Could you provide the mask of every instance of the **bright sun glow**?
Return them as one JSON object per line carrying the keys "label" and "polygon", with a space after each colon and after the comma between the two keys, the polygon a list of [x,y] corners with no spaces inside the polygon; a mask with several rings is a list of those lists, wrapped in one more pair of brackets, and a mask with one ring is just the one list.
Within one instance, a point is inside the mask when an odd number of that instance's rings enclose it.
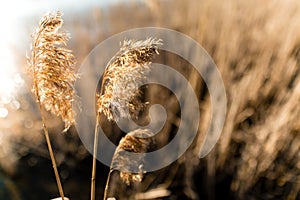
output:
{"label": "bright sun glow", "polygon": [[[2,27],[6,27],[0,31],[0,88],[0,107],[1,111],[5,111],[2,107],[6,104],[10,103],[11,100],[16,91],[16,87],[14,80],[14,76],[16,72],[16,64],[14,58],[13,48],[12,48],[14,36],[15,33],[13,29],[13,24],[15,19],[9,9],[7,9],[8,4],[7,6],[1,7],[0,16]],[[4,117],[8,114],[2,114],[5,112],[1,112],[1,117]]]}
{"label": "bright sun glow", "polygon": [[[25,58],[25,51],[29,49],[29,37],[30,33],[25,33],[28,34],[28,38],[24,38],[25,24],[29,22],[24,19],[29,16],[42,16],[45,12],[61,10],[62,11],[83,9],[84,6],[91,6],[95,4],[100,5],[104,5],[109,2],[116,2],[117,0],[110,1],[106,0],[92,0],[88,1],[82,0],[75,1],[71,0],[56,0],[48,1],[26,0],[27,1],[19,0],[11,0],[1,4],[0,11],[0,21],[1,25],[0,38],[0,118],[4,118],[8,115],[6,107],[14,101],[14,98],[19,91],[24,81],[20,76],[19,71],[22,66],[17,67],[19,55],[23,53]],[[22,49],[24,46],[24,52],[17,52],[20,54],[15,54],[15,48]]]}
{"label": "bright sun glow", "polygon": [[[0,33],[0,97],[0,118],[5,118],[8,114],[7,105],[17,101],[13,100],[24,82],[20,75],[19,71],[22,66],[16,66],[20,63],[17,62],[20,56],[20,52],[16,53],[15,51],[16,47],[23,46],[20,42],[20,34],[22,30],[18,26],[21,22],[22,17],[26,15],[33,7],[31,1],[17,1],[11,0],[1,5],[0,12],[0,19],[2,27]],[[24,57],[25,55],[25,49],[24,51]]]}
{"label": "bright sun glow", "polygon": [[[22,66],[17,66],[17,61],[18,57],[22,52],[15,53],[14,50],[17,47],[26,47],[30,45],[28,44],[26,45],[24,41],[29,41],[25,39],[20,41],[22,29],[25,27],[20,27],[20,24],[24,25],[27,21],[22,21],[24,16],[33,15],[40,12],[46,12],[52,8],[59,7],[58,3],[64,1],[36,1],[32,0],[22,1],[11,0],[1,5],[0,10],[0,19],[2,27],[0,33],[0,118],[4,118],[8,115],[7,110],[5,106],[9,104],[13,101],[15,96],[19,91],[20,87],[23,83],[23,81],[19,74],[19,71]],[[25,56],[25,48],[24,50],[24,58]],[[29,32],[28,38],[30,34]]]}

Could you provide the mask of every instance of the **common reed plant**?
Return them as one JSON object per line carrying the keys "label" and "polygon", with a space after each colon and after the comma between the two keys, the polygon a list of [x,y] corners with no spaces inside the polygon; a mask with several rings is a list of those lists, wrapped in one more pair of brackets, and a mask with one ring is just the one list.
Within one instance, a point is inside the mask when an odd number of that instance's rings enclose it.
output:
{"label": "common reed plant", "polygon": [[100,122],[100,115],[106,118],[110,121],[117,121],[121,118],[126,117],[137,117],[138,113],[143,109],[144,105],[140,99],[141,92],[139,88],[144,81],[149,70],[149,66],[154,55],[158,53],[158,49],[162,42],[160,39],[149,38],[148,39],[135,41],[131,40],[124,41],[120,49],[107,65],[104,72],[102,81],[100,91],[96,96],[97,112],[95,132],[94,141],[92,173],[91,186],[91,200],[95,200],[95,187],[96,165],[96,157],[98,146],[98,134]]}
{"label": "common reed plant", "polygon": [[62,16],[61,12],[45,14],[40,21],[39,25],[33,36],[33,40],[31,52],[31,56],[28,61],[30,66],[29,69],[32,75],[33,81],[33,88],[32,90],[35,95],[41,115],[43,126],[45,136],[56,179],[57,185],[61,199],[65,199],[63,189],[57,168],[54,155],[52,148],[44,114],[43,107],[48,111],[58,116],[60,116],[65,123],[65,132],[74,122],[74,113],[72,109],[72,105],[75,92],[73,86],[76,79],[77,75],[73,67],[75,63],[75,58],[71,50],[67,49],[66,46],[69,36],[66,32],[60,30],[63,24]]}

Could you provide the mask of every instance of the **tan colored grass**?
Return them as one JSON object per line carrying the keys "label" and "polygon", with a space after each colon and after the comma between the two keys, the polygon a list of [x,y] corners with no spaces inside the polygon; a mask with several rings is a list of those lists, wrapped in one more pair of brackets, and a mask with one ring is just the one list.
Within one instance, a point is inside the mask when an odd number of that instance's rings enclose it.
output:
{"label": "tan colored grass", "polygon": [[63,31],[59,31],[64,21],[61,18],[62,14],[58,12],[56,13],[50,13],[46,15],[40,20],[39,26],[33,36],[32,54],[30,60],[29,58],[30,69],[33,75],[33,91],[37,98],[38,103],[44,106],[47,110],[56,115],[61,117],[65,124],[65,131],[75,122],[74,115],[72,108],[72,104],[74,100],[75,91],[73,86],[76,79],[78,77],[74,69],[75,58],[71,51],[65,47],[70,35]]}
{"label": "tan colored grass", "polygon": [[[228,170],[230,163],[235,162],[235,171],[232,171],[234,180],[231,185],[231,190],[238,193],[241,197],[263,177],[273,181],[280,180],[278,187],[288,184],[295,185],[288,196],[294,199],[300,190],[299,183],[299,166],[300,158],[291,144],[300,144],[299,131],[299,108],[298,104],[300,99],[299,88],[300,82],[298,45],[300,40],[299,33],[300,29],[299,18],[300,5],[294,1],[270,1],[262,3],[258,1],[247,2],[241,1],[220,2],[212,0],[192,7],[204,8],[197,12],[206,13],[199,16],[197,24],[198,29],[194,30],[191,26],[185,29],[189,34],[194,35],[212,56],[222,73],[227,91],[229,101],[228,114],[224,129],[217,147],[217,168],[212,170],[223,169]],[[245,146],[241,150],[232,148],[237,144]],[[236,150],[241,157],[235,160],[233,153]],[[290,163],[294,163],[291,168],[287,167]]]}
{"label": "tan colored grass", "polygon": [[[143,169],[144,161],[144,155],[150,147],[154,143],[154,139],[152,138],[153,134],[150,130],[146,129],[137,129],[126,134],[126,136],[121,139],[112,159],[112,162],[110,168],[110,172],[108,176],[105,191],[104,199],[106,199],[108,193],[110,178],[112,171],[116,170],[120,171],[120,176],[121,180],[129,186],[132,182],[141,182],[143,178],[143,174],[147,172]],[[140,154],[130,154],[126,156],[127,152],[136,153]],[[138,173],[135,171],[139,171]]]}
{"label": "tan colored grass", "polygon": [[29,68],[33,78],[33,93],[35,94],[41,114],[44,132],[56,180],[57,185],[61,199],[65,199],[63,189],[58,172],[54,155],[46,123],[46,120],[43,113],[43,106],[49,111],[54,114],[61,117],[65,123],[65,131],[75,122],[72,107],[73,97],[75,93],[73,85],[77,77],[77,75],[72,67],[75,63],[75,59],[71,51],[64,47],[69,37],[67,33],[59,31],[63,23],[61,18],[62,14],[61,12],[47,14],[40,20],[39,27],[33,35],[33,40],[31,56],[28,60]]}
{"label": "tan colored grass", "polygon": [[[230,190],[241,198],[255,188],[257,184],[267,180],[279,189],[292,184],[292,187],[286,194],[280,194],[288,199],[295,199],[300,191],[299,180],[300,158],[295,146],[300,146],[299,127],[300,122],[299,109],[300,96],[299,92],[300,78],[299,61],[300,25],[299,21],[300,15],[300,1],[292,0],[267,1],[263,2],[257,0],[249,2],[241,0],[224,1],[212,0],[205,1],[190,0],[184,2],[179,0],[163,4],[162,1],[151,1],[149,8],[154,15],[154,19],[161,19],[160,24],[174,28],[194,38],[205,48],[215,61],[223,77],[229,102],[226,122],[218,144],[215,149],[207,158],[207,166],[210,172],[209,177],[213,185],[218,180],[217,173],[229,173],[232,180]],[[208,121],[200,121],[200,130],[207,128]],[[266,193],[274,198],[276,194],[268,191]],[[190,160],[186,160],[188,166],[192,166]],[[213,189],[211,193],[217,193]]]}
{"label": "tan colored grass", "polygon": [[[125,137],[121,139],[113,157],[111,168],[120,170],[120,176],[123,182],[127,184],[128,186],[132,182],[141,182],[143,177],[144,170],[143,169],[143,156],[140,156],[140,159],[134,160],[130,159],[127,157],[122,155],[122,152],[124,152],[145,153],[149,147],[153,142],[151,138],[154,134],[149,130],[138,129],[133,131],[132,131],[125,136]],[[136,170],[137,169],[137,167],[140,172],[141,173],[134,173],[130,172],[126,169]]]}
{"label": "tan colored grass", "polygon": [[119,120],[117,118],[128,117],[129,111],[136,116],[143,106],[139,99],[140,93],[139,87],[145,79],[146,75],[149,70],[149,65],[154,55],[158,53],[158,47],[162,44],[161,40],[149,38],[148,40],[132,41],[133,40],[124,41],[122,46],[115,56],[111,60],[105,70],[101,87],[101,90],[97,98],[98,112],[104,113],[108,120]]}
{"label": "tan colored grass", "polygon": [[[117,121],[121,118],[126,117],[130,117],[131,113],[135,118],[144,106],[144,104],[139,99],[141,92],[139,88],[144,81],[149,70],[149,66],[155,54],[158,54],[158,47],[162,44],[160,39],[149,38],[145,40],[134,41],[132,40],[124,41],[120,49],[107,65],[103,75],[100,91],[96,96],[97,112],[94,141],[92,170],[91,187],[91,200],[95,200],[95,187],[96,165],[96,156],[98,148],[98,134],[100,123],[100,116],[105,117],[110,121]],[[134,179],[138,180],[139,175],[135,176],[130,176],[123,174],[124,180],[127,176],[127,183],[130,179],[134,180]]]}

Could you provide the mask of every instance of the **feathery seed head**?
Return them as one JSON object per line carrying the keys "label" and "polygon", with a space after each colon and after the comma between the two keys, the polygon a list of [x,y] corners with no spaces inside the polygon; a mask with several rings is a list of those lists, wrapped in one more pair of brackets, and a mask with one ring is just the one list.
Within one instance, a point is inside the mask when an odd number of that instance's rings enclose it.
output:
{"label": "feathery seed head", "polygon": [[[112,161],[111,168],[119,170],[121,179],[128,185],[132,182],[141,182],[145,171],[143,170],[144,158],[144,154],[154,142],[154,139],[152,138],[153,134],[150,130],[146,129],[137,129],[129,133],[123,138],[121,140],[114,154]],[[133,173],[129,171],[134,171],[134,172],[138,171],[140,173]],[[127,153],[131,151],[133,153]],[[140,154],[133,154],[138,153]]]}
{"label": "feathery seed head", "polygon": [[102,112],[110,120],[118,120],[119,117],[128,117],[128,109],[135,117],[143,107],[143,104],[139,101],[140,92],[139,87],[146,78],[146,75],[149,71],[149,66],[154,55],[158,53],[158,47],[162,44],[161,40],[150,38],[145,40],[135,41],[130,40],[124,41],[122,46],[115,56],[111,59],[106,68],[104,73],[100,92],[97,97],[98,112]]}
{"label": "feathery seed head", "polygon": [[55,13],[50,13],[44,16],[40,21],[39,26],[33,36],[33,40],[31,56],[29,59],[30,71],[33,76],[33,91],[37,98],[38,104],[45,106],[46,110],[50,111],[54,114],[61,117],[65,124],[65,131],[74,123],[74,114],[72,108],[72,104],[75,93],[73,86],[75,81],[78,76],[73,67],[75,63],[75,58],[71,50],[66,48],[66,44],[70,36],[64,31],[59,32],[64,20],[61,19],[62,13],[57,12]]}

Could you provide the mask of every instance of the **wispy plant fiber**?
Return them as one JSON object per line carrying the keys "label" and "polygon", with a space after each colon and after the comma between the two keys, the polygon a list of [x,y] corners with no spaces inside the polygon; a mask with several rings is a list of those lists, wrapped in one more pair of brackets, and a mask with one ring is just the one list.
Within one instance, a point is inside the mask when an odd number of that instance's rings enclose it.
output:
{"label": "wispy plant fiber", "polygon": [[[111,169],[116,169],[120,171],[120,177],[124,183],[128,185],[132,182],[141,182],[145,172],[143,168],[144,162],[144,155],[150,147],[154,143],[154,139],[152,138],[153,134],[150,130],[146,129],[137,129],[129,133],[123,138],[121,140],[114,154],[111,166]],[[125,152],[133,152],[128,154]],[[137,170],[140,173],[136,173]]]}
{"label": "wispy plant fiber", "polygon": [[104,73],[100,92],[97,99],[98,111],[106,116],[108,120],[118,120],[119,117],[128,117],[127,115],[131,112],[135,117],[143,107],[143,104],[139,101],[140,92],[139,87],[144,81],[149,70],[149,65],[154,55],[158,53],[158,47],[162,44],[161,40],[150,38],[145,40],[135,41],[130,40],[124,41],[122,46],[115,56],[111,60],[108,64]]}
{"label": "wispy plant fiber", "polygon": [[31,58],[29,59],[30,69],[33,75],[33,91],[37,98],[38,103],[44,106],[47,110],[56,115],[61,117],[65,124],[65,131],[74,123],[74,113],[72,109],[72,104],[75,93],[73,85],[78,76],[73,67],[75,63],[75,58],[71,50],[67,49],[66,46],[67,42],[70,37],[66,32],[60,30],[64,21],[61,18],[62,14],[60,11],[55,13],[50,13],[44,16],[40,21],[39,26],[33,35],[33,43],[32,47]]}

